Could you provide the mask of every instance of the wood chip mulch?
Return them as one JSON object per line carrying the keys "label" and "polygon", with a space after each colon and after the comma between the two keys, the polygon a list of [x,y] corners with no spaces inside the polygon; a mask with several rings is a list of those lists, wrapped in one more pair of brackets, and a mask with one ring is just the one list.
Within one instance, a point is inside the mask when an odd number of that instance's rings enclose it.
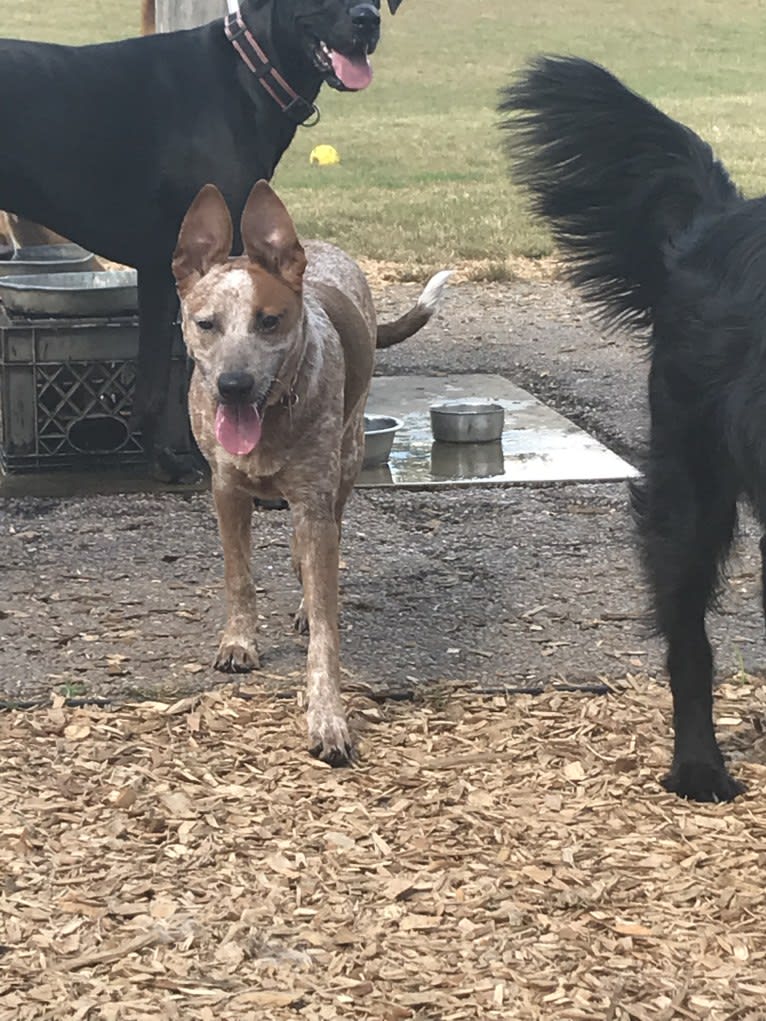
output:
{"label": "wood chip mulch", "polygon": [[370,1019],[438,1021],[533,1019],[616,1021],[754,1021],[766,1017],[766,750],[761,732],[766,688],[746,679],[719,689],[716,709],[724,746],[750,793],[730,805],[694,805],[669,796],[656,783],[669,757],[669,696],[659,683],[628,678],[607,697],[566,693],[490,698],[446,690],[415,704],[379,704],[358,694],[350,696],[363,762],[353,770],[333,771],[306,756],[300,705],[245,685],[169,705],[154,703],[109,709],[53,707],[0,714],[0,1018],[17,1021],[297,1019]]}

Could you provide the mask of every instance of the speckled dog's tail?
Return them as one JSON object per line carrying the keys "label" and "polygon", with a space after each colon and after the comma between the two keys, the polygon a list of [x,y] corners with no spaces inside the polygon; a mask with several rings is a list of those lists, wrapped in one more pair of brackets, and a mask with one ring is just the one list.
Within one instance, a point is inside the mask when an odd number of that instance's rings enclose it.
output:
{"label": "speckled dog's tail", "polygon": [[394,322],[378,324],[376,348],[380,349],[395,345],[407,339],[421,329],[435,313],[441,300],[447,281],[452,274],[453,270],[441,270],[429,280],[415,305]]}

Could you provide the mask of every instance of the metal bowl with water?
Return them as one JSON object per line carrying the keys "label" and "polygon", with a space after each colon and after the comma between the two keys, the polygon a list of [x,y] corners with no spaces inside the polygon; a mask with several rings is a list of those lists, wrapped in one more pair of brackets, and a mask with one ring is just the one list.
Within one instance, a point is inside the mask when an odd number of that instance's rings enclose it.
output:
{"label": "metal bowl with water", "polygon": [[469,399],[471,400],[448,401],[430,406],[430,412],[432,433],[435,440],[452,443],[479,443],[496,441],[501,438],[504,424],[504,409],[501,405],[491,401]]}
{"label": "metal bowl with water", "polygon": [[391,416],[373,416],[364,415],[365,452],[362,467],[369,468],[387,463],[391,452],[396,432],[401,427],[401,421]]}

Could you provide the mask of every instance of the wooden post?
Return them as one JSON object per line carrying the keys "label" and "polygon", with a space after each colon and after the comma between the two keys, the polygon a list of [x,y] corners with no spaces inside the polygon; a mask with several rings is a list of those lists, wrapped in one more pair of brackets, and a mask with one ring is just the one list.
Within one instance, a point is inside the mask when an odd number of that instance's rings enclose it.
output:
{"label": "wooden post", "polygon": [[156,22],[156,32],[165,32],[196,27],[222,17],[226,14],[226,0],[155,0]]}
{"label": "wooden post", "polygon": [[144,35],[154,34],[156,30],[155,19],[155,0],[142,0],[141,9],[141,34]]}

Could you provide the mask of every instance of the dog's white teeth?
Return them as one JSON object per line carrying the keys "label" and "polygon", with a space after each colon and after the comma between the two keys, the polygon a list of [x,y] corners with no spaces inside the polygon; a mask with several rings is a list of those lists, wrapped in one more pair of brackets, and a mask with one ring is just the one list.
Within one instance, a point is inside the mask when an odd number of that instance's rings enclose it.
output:
{"label": "dog's white teeth", "polygon": [[327,44],[320,40],[317,44],[314,55],[316,64],[322,69],[326,71],[332,69],[332,52],[327,45]]}

